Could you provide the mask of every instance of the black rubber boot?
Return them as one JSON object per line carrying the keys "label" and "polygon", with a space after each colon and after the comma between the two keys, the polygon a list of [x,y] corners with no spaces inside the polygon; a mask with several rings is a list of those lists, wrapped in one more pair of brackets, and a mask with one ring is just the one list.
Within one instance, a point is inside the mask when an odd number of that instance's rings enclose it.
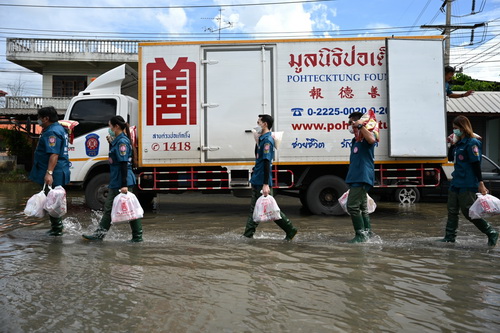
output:
{"label": "black rubber boot", "polygon": [[89,235],[83,234],[82,235],[83,238],[87,240],[94,241],[103,240],[108,230],[103,229],[100,227],[98,227],[93,233]]}
{"label": "black rubber boot", "polygon": [[448,220],[447,223],[445,230],[445,234],[444,238],[437,240],[440,242],[447,242],[454,243],[456,239],[457,232],[456,231],[458,227],[458,221],[452,221]]}
{"label": "black rubber boot", "polygon": [[62,218],[57,218],[50,216],[49,215],[51,224],[51,229],[45,233],[48,235],[51,236],[62,236],[63,234],[63,228]]}
{"label": "black rubber boot", "polygon": [[348,242],[351,243],[358,243],[365,242],[369,239],[366,235],[364,225],[364,221],[362,216],[351,216],[352,221],[355,232],[355,237]]}
{"label": "black rubber boot", "polygon": [[498,238],[498,231],[494,230],[490,224],[486,220],[482,219],[475,219],[470,221],[482,232],[487,235],[488,239],[488,245],[491,246],[496,246]]}
{"label": "black rubber boot", "polygon": [[141,220],[140,219],[138,220],[134,220],[129,222],[130,225],[132,230],[132,239],[129,241],[134,243],[138,242],[142,242],[143,240],[142,235],[143,233]]}

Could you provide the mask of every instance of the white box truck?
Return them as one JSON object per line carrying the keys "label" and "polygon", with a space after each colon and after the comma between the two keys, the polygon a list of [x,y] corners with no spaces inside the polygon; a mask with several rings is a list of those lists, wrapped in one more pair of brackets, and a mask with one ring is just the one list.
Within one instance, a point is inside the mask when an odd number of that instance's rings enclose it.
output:
{"label": "white box truck", "polygon": [[147,42],[139,44],[139,75],[127,65],[122,65],[100,76],[71,101],[64,119],[79,121],[70,150],[71,183],[84,186],[87,204],[94,209],[101,208],[106,194],[110,170],[107,163],[108,145],[105,139],[108,119],[119,114],[136,127],[139,164],[137,171],[139,196],[149,200],[157,193],[179,193],[185,191],[230,191],[239,196],[247,191],[254,161],[254,138],[252,132],[259,114],[271,114],[275,120],[273,131],[285,132],[273,166],[274,187],[283,193],[298,196],[302,204],[316,214],[342,214],[337,200],[348,188],[344,181],[348,169],[352,135],[348,131],[348,115],[355,111],[366,112],[373,107],[380,127],[380,140],[375,150],[377,188],[387,190],[402,200],[415,199],[419,188],[438,186],[446,163],[446,126],[442,36],[422,37],[228,41],[198,42]]}

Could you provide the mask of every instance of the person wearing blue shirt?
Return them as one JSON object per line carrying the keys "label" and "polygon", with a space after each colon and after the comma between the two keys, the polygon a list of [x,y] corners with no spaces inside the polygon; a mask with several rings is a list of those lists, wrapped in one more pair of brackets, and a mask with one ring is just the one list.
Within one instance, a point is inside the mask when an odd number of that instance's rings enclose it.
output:
{"label": "person wearing blue shirt", "polygon": [[358,140],[354,137],[351,145],[350,162],[349,169],[345,180],[350,186],[347,202],[347,210],[351,217],[355,233],[355,237],[349,242],[353,243],[366,242],[372,235],[370,219],[368,214],[367,199],[367,192],[374,186],[374,147],[377,140],[375,134],[369,131],[360,120],[363,114],[360,112],[354,112],[349,116],[350,132],[354,134],[355,128],[359,133]]}
{"label": "person wearing blue shirt", "polygon": [[483,219],[471,219],[469,215],[469,209],[476,200],[476,193],[479,192],[483,195],[489,193],[482,180],[481,168],[482,146],[481,142],[474,135],[472,127],[468,118],[464,116],[458,116],[453,121],[453,131],[459,141],[455,144],[454,161],[454,170],[452,177],[451,185],[448,192],[448,217],[445,232],[445,237],[438,241],[454,243],[456,238],[460,211],[470,221],[482,232],[488,236],[488,246],[495,246],[498,239],[498,231],[494,230],[490,224]]}
{"label": "person wearing blue shirt", "polygon": [[[43,129],[34,154],[34,163],[29,178],[33,181],[41,185],[47,184],[53,188],[57,186],[64,186],[70,182],[70,166],[68,152],[68,134],[64,128],[58,122],[58,117],[56,109],[51,106],[39,109],[37,113],[38,119],[38,123]],[[49,215],[51,224],[51,229],[46,233],[51,236],[61,236],[63,233],[63,225],[61,217],[53,217]],[[45,194],[49,193],[49,188],[45,186]]]}
{"label": "person wearing blue shirt", "polygon": [[468,90],[467,92],[460,94],[454,93],[451,89],[451,87],[449,83],[453,77],[455,73],[455,68],[451,66],[445,66],[445,81],[446,95],[450,98],[461,98],[470,96],[474,91],[475,90]]}
{"label": "person wearing blue shirt", "polygon": [[[259,115],[257,123],[260,129],[260,135],[255,146],[255,152],[256,160],[250,182],[252,186],[252,195],[250,207],[250,211],[243,236],[248,238],[252,238],[256,230],[258,223],[253,220],[253,214],[256,202],[261,195],[267,196],[272,193],[272,162],[274,158],[274,151],[275,143],[271,131],[274,121],[273,117],[269,115]],[[285,240],[289,241],[293,239],[297,232],[297,230],[281,210],[279,220],[274,221],[279,227],[285,231],[286,235]]]}
{"label": "person wearing blue shirt", "polygon": [[[136,179],[133,170],[133,166],[134,150],[131,142],[129,126],[121,116],[114,116],[109,120],[110,148],[109,154],[110,174],[110,181],[108,186],[109,190],[108,195],[104,204],[103,215],[96,231],[90,235],[82,235],[82,237],[88,240],[102,240],[110,229],[111,223],[111,212],[114,198],[120,193],[126,194],[128,191],[132,192],[132,188],[136,183]],[[142,234],[143,234],[141,219],[129,221],[132,231],[132,237],[131,242],[143,242]]]}

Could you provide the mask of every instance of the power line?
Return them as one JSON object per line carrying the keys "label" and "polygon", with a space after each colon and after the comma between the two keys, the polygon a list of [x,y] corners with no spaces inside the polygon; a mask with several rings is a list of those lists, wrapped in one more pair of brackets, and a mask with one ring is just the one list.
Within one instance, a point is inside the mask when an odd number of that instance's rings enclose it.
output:
{"label": "power line", "polygon": [[314,3],[325,2],[332,2],[338,0],[306,0],[300,1],[275,2],[255,3],[231,4],[223,4],[201,5],[181,5],[159,6],[74,6],[52,5],[37,5],[15,4],[0,4],[0,7],[18,7],[41,8],[73,9],[174,9],[197,8],[231,7],[241,7],[260,6],[277,5],[300,4]]}

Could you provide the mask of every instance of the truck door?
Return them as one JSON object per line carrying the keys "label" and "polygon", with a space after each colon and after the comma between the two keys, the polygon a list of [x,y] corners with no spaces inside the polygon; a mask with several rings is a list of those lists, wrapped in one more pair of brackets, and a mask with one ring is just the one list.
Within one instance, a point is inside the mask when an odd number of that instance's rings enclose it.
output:
{"label": "truck door", "polygon": [[205,85],[204,94],[204,110],[205,116],[204,143],[202,148],[205,153],[205,160],[209,161],[224,160],[254,160],[254,138],[250,130],[256,126],[258,114],[274,114],[272,81],[273,73],[273,48],[266,46],[254,46],[249,47],[207,48],[203,51],[205,67],[204,72]]}

